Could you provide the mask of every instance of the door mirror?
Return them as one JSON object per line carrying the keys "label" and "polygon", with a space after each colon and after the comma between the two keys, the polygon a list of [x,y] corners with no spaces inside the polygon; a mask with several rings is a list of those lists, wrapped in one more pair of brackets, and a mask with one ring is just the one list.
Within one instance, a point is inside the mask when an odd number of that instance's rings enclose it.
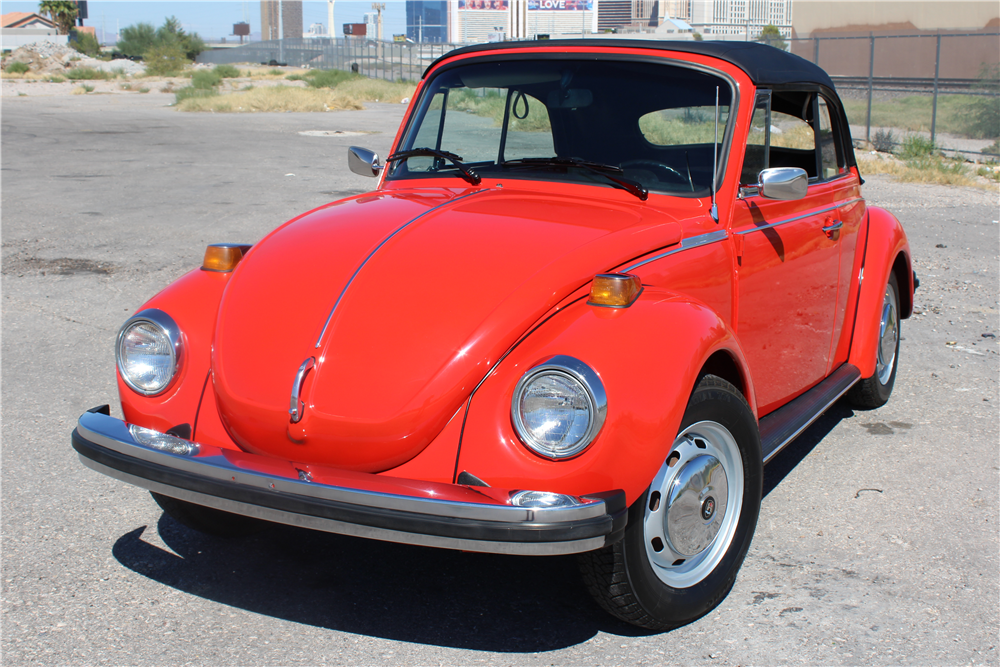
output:
{"label": "door mirror", "polygon": [[378,176],[383,168],[379,163],[379,158],[377,153],[361,147],[350,147],[348,153],[348,161],[350,170],[355,173],[364,176],[371,177]]}
{"label": "door mirror", "polygon": [[765,169],[759,173],[758,181],[758,187],[760,195],[767,198],[781,200],[796,200],[805,197],[808,187],[808,177],[806,171],[800,168],[782,167]]}

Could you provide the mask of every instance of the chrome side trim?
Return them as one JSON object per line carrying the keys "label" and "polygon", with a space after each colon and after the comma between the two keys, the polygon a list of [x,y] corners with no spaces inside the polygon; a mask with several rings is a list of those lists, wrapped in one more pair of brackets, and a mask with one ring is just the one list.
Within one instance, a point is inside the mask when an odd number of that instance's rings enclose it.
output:
{"label": "chrome side trim", "polygon": [[99,463],[81,455],[80,460],[88,468],[123,482],[183,500],[237,514],[309,529],[378,540],[432,547],[501,554],[520,555],[562,555],[585,552],[601,548],[606,544],[604,536],[575,541],[530,543],[477,540],[412,533],[350,523],[327,518],[306,515],[230,500],[170,486],[122,472]]}
{"label": "chrome side trim", "polygon": [[863,198],[854,198],[835,205],[778,221],[770,224],[734,231],[734,235],[744,235],[776,227],[806,218],[836,210],[840,208],[863,200]]}
{"label": "chrome side trim", "polygon": [[680,246],[638,262],[621,271],[621,273],[629,273],[640,267],[663,258],[677,253],[686,250],[725,240],[728,236],[727,232],[723,230],[719,230],[686,238],[682,240]]}
{"label": "chrome side trim", "polygon": [[338,297],[326,320],[314,348],[320,348],[323,339],[334,314],[342,299],[360,271],[380,249],[386,243],[405,228],[438,209],[463,199],[492,190],[492,188],[486,188],[458,196],[427,210],[399,227],[381,241],[357,267]]}
{"label": "chrome side trim", "polygon": [[[440,516],[519,524],[529,522],[570,522],[606,515],[604,500],[585,501],[576,506],[552,508],[525,508],[502,504],[461,502],[362,490],[300,480],[295,463],[263,456],[241,453],[238,465],[225,456],[225,451],[215,447],[202,446],[198,456],[178,456],[143,446],[134,439],[123,421],[102,414],[86,413],[79,418],[77,430],[81,437],[97,445],[132,458],[213,480],[284,494],[348,503],[353,505]],[[253,458],[261,459],[261,471],[252,467]],[[146,487],[146,481],[137,485]]]}

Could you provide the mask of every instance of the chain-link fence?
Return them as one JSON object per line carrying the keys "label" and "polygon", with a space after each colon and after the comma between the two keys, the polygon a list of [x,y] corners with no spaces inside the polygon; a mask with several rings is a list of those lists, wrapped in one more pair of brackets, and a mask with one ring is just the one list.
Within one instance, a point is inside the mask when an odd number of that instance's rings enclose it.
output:
{"label": "chain-link fence", "polygon": [[790,51],[819,65],[831,75],[845,104],[855,140],[899,145],[907,136],[920,135],[942,149],[967,156],[988,155],[997,156],[995,141],[1000,133],[1000,32],[948,33],[931,34],[856,34],[830,35],[788,40]]}
{"label": "chain-link fence", "polygon": [[338,69],[356,72],[369,77],[391,80],[419,80],[428,65],[444,54],[461,46],[456,44],[433,43],[389,42],[358,38],[308,38],[275,40],[256,42],[238,47],[203,52],[197,59],[199,63],[220,64],[241,63],[245,62],[272,65],[306,66],[321,69]]}
{"label": "chain-link fence", "polygon": [[[998,157],[995,142],[1000,131],[1000,49],[998,43],[999,32],[977,32],[973,33],[832,35],[786,40],[788,50],[819,65],[831,75],[846,106],[854,140],[890,146],[901,144],[907,137],[920,136],[949,152],[966,155]],[[243,62],[353,71],[372,78],[417,81],[431,62],[461,45],[440,43],[382,42],[365,38],[314,38],[261,41],[233,48],[203,52],[198,58],[200,63],[221,64]]]}

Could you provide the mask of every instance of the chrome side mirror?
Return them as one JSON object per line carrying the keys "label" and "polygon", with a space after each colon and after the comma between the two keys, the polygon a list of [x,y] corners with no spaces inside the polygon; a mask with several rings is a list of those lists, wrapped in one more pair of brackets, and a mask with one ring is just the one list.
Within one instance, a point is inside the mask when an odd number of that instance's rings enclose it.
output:
{"label": "chrome side mirror", "polygon": [[760,195],[767,198],[779,200],[797,200],[806,196],[808,187],[808,177],[806,171],[800,168],[784,167],[780,168],[771,168],[760,171],[758,187]]}
{"label": "chrome side mirror", "polygon": [[350,170],[355,173],[363,176],[372,177],[378,176],[383,168],[379,163],[379,158],[377,153],[361,147],[350,147],[348,151],[348,161]]}

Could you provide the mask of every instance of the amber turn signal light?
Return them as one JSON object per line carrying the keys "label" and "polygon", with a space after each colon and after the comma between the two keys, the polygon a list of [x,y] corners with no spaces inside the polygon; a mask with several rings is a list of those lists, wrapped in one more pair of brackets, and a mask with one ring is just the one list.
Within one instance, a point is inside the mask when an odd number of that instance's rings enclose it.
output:
{"label": "amber turn signal light", "polygon": [[631,274],[598,274],[594,278],[592,283],[590,297],[587,303],[591,305],[622,308],[628,307],[636,300],[643,289],[639,277]]}
{"label": "amber turn signal light", "polygon": [[206,249],[201,270],[217,272],[228,272],[233,270],[242,259],[244,252],[249,246],[234,244],[211,244]]}

